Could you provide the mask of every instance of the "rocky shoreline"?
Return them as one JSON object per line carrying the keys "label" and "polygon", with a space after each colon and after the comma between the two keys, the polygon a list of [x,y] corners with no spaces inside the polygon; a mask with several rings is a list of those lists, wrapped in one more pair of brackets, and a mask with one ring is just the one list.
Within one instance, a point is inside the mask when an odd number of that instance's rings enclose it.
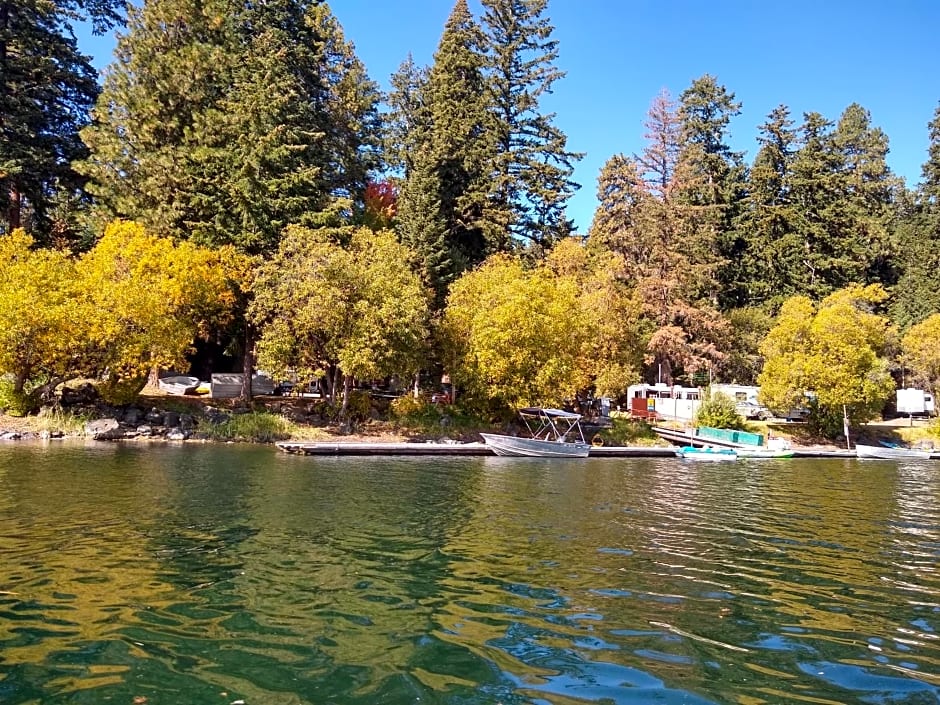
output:
{"label": "rocky shoreline", "polygon": [[44,409],[35,417],[28,419],[14,419],[8,416],[0,420],[0,441],[56,439],[70,437],[81,437],[103,441],[145,439],[176,441],[193,440],[209,440],[209,435],[199,430],[206,424],[215,425],[225,423],[232,417],[232,413],[207,405],[200,414],[161,409],[157,407],[143,408],[135,404],[126,407],[96,408],[92,411],[83,408],[80,412],[72,411],[76,418],[89,418],[78,428],[67,430],[51,428],[36,429],[35,425],[42,425],[52,412]]}

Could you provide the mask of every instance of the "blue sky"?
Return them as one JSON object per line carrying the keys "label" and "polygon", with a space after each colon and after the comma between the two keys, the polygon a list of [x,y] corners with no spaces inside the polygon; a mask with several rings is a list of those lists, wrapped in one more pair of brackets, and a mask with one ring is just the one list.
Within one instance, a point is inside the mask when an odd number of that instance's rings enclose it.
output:
{"label": "blue sky", "polygon": [[[861,104],[890,139],[889,166],[911,186],[919,182],[928,144],[927,124],[940,104],[940,0],[700,0],[549,0],[547,12],[559,41],[559,67],[568,73],[542,102],[544,110],[556,112],[556,123],[568,136],[570,150],[587,153],[574,172],[581,189],[569,204],[569,212],[580,232],[587,232],[596,204],[596,178],[603,163],[615,153],[633,154],[644,149],[643,122],[652,99],[665,87],[675,98],[699,76],[710,73],[742,103],[741,114],[731,122],[730,144],[752,161],[758,127],[776,105],[787,104],[798,123],[804,112],[817,111],[834,122],[853,101]],[[430,64],[453,0],[335,0],[329,4],[374,79],[387,89],[388,79],[410,52],[418,64]],[[79,35],[80,46],[101,69],[109,63],[114,38]],[[479,0],[469,0],[471,9],[479,16]]]}

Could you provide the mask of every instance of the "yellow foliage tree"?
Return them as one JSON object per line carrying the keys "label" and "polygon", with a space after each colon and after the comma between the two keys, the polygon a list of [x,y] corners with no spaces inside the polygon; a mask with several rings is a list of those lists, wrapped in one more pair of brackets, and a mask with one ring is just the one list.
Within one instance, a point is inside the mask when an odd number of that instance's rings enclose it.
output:
{"label": "yellow foliage tree", "polygon": [[910,329],[902,340],[901,346],[902,354],[901,361],[913,374],[914,382],[932,393],[935,400],[940,392],[940,314],[935,314]]}
{"label": "yellow foliage tree", "polygon": [[608,250],[594,250],[584,247],[572,237],[560,241],[549,254],[545,266],[556,275],[573,277],[579,284],[578,322],[586,326],[589,332],[580,355],[580,365],[589,375],[595,395],[616,398],[625,394],[629,386],[639,381],[647,343],[653,328],[643,316],[644,306],[636,291],[625,283],[622,276],[625,266],[622,255]]}
{"label": "yellow foliage tree", "polygon": [[13,375],[13,392],[20,395],[29,382],[49,389],[71,378],[107,376],[101,390],[111,401],[126,401],[125,386],[132,395],[138,392],[151,366],[172,367],[182,365],[196,337],[207,334],[211,326],[226,323],[235,300],[237,282],[244,277],[245,260],[230,249],[210,250],[147,235],[141,225],[120,221],[109,226],[95,248],[77,260],[60,251],[33,249],[33,241],[20,230],[0,240],[0,373]]}
{"label": "yellow foliage tree", "polygon": [[[332,371],[329,382],[335,393],[341,377],[344,383],[343,411],[348,403],[350,386],[355,378],[368,379],[417,372],[426,348],[429,320],[429,293],[408,265],[414,255],[396,240],[394,233],[360,228],[350,233],[331,230],[289,227],[275,256],[259,268],[252,289],[254,296],[248,316],[263,330],[257,348],[259,365],[282,377],[290,370],[306,383]],[[349,241],[346,248],[337,243],[341,236]]]}
{"label": "yellow foliage tree", "polygon": [[246,260],[232,248],[205,249],[188,242],[175,243],[170,239],[149,235],[137,222],[112,222],[94,249],[81,257],[76,266],[86,313],[83,323],[84,352],[82,366],[86,375],[107,376],[101,391],[115,402],[125,401],[141,389],[151,368],[171,368],[183,366],[197,336],[206,336],[213,327],[225,325],[231,317],[239,284],[245,277]]}
{"label": "yellow foliage tree", "polygon": [[53,250],[34,249],[32,239],[22,230],[15,230],[10,235],[0,238],[0,373],[13,376],[13,394],[22,395],[29,382],[56,380],[68,376],[72,367],[76,335],[80,335],[81,314],[73,262],[66,253]]}
{"label": "yellow foliage tree", "polygon": [[895,388],[889,367],[889,353],[897,335],[887,319],[873,311],[888,297],[881,285],[860,286],[852,285],[828,296],[817,307],[806,297],[793,297],[784,304],[775,327],[771,330],[761,347],[766,362],[759,380],[762,402],[774,409],[788,409],[801,404],[808,392],[814,394],[820,415],[841,420],[844,406],[851,422],[866,421],[876,416]]}
{"label": "yellow foliage tree", "polygon": [[573,241],[561,241],[542,265],[528,270],[519,261],[504,255],[495,256],[452,285],[442,325],[447,349],[448,368],[454,380],[468,395],[514,408],[532,405],[553,406],[574,399],[578,393],[593,387],[598,394],[619,395],[637,376],[643,348],[640,336],[630,335],[636,329],[637,305],[616,279],[617,263],[609,262],[609,252],[595,258]]}

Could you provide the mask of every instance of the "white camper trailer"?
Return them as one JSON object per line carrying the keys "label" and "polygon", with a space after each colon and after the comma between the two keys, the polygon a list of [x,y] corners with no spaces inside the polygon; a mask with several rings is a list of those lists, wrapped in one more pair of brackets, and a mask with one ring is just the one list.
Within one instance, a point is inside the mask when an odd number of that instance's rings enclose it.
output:
{"label": "white camper trailer", "polygon": [[912,416],[926,416],[933,415],[935,409],[932,395],[920,389],[912,388],[906,388],[896,390],[896,406],[898,414]]}

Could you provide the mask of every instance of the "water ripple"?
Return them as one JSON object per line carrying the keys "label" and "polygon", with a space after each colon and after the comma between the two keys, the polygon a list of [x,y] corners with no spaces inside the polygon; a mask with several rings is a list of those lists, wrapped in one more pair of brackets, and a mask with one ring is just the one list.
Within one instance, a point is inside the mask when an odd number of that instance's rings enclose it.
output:
{"label": "water ripple", "polygon": [[0,447],[0,703],[166,702],[265,703],[502,703],[875,703],[916,705],[940,702],[940,478],[935,464],[866,464],[837,459],[698,468],[671,460],[591,460],[578,464],[516,459],[318,459],[286,457],[258,448],[36,448]]}

